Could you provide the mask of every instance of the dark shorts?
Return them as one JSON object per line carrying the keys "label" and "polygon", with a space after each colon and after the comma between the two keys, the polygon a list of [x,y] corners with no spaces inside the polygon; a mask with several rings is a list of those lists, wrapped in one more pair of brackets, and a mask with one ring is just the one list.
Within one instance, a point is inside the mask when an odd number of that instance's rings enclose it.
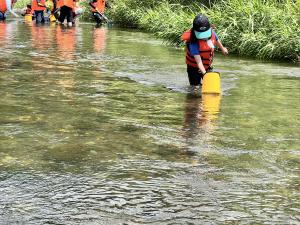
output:
{"label": "dark shorts", "polygon": [[[187,65],[187,72],[189,80],[190,85],[196,86],[201,85],[201,80],[203,79],[203,75],[199,70],[198,68]],[[209,72],[207,71],[212,71],[212,68],[210,68],[206,71]]]}
{"label": "dark shorts", "polygon": [[97,24],[101,24],[102,23],[104,19],[103,18],[98,12],[94,12],[93,15],[95,20]]}
{"label": "dark shorts", "polygon": [[63,23],[66,18],[68,23],[73,21],[73,13],[72,8],[66,6],[62,6],[64,7],[61,7],[60,11],[60,15],[58,19],[59,22]]}
{"label": "dark shorts", "polygon": [[190,85],[196,86],[201,85],[201,80],[203,77],[203,75],[200,71],[199,73],[199,69],[195,67],[190,67],[192,66],[187,65],[187,72],[189,80]]}
{"label": "dark shorts", "polygon": [[34,11],[34,15],[36,20],[36,23],[44,23],[45,21],[44,15],[44,11],[36,10],[38,11]]}
{"label": "dark shorts", "polygon": [[0,21],[3,20],[4,22],[5,18],[5,14],[1,12],[0,13]]}

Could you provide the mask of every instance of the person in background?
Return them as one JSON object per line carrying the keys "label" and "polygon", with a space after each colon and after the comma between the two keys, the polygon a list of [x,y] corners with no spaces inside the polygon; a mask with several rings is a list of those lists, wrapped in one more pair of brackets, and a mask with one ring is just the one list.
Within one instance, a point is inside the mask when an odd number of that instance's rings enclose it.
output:
{"label": "person in background", "polygon": [[73,18],[73,14],[75,5],[75,1],[73,0],[57,0],[57,7],[60,8],[60,14],[58,18],[58,23],[60,24],[64,24],[65,19],[67,20],[67,24],[70,28],[72,26]]}
{"label": "person in background", "polygon": [[23,11],[22,16],[28,15],[32,15],[32,9],[31,4],[27,4],[25,10],[24,8],[24,13]]}
{"label": "person in background", "polygon": [[40,24],[45,22],[44,13],[45,8],[46,10],[45,1],[46,0],[32,0],[32,5],[31,3],[32,10],[34,13],[35,18],[36,20],[36,24]]}
{"label": "person in background", "polygon": [[31,4],[27,4],[26,7],[27,8],[22,9],[22,11],[21,15],[25,17],[25,21],[32,21],[34,18],[32,9]]}
{"label": "person in background", "polygon": [[46,8],[45,12],[47,19],[46,17],[47,22],[56,22],[56,19],[54,14],[56,7],[56,1],[54,0],[46,0]]}
{"label": "person in background", "polygon": [[0,11],[0,21],[4,21],[6,18],[4,13]]}
{"label": "person in background", "polygon": [[6,0],[0,0],[0,21],[4,21],[6,19],[5,14],[6,10],[7,12]]}
{"label": "person in background", "polygon": [[91,10],[95,20],[97,24],[98,25],[102,24],[107,18],[103,15],[105,8],[106,4],[105,0],[93,0],[88,4],[91,6]]}
{"label": "person in background", "polygon": [[76,18],[80,16],[83,12],[83,8],[79,6],[78,5],[79,0],[74,0],[73,16],[72,20],[72,24],[75,25],[76,21]]}
{"label": "person in background", "polygon": [[59,14],[59,12],[60,10],[58,6],[58,1],[60,0],[53,0],[53,9],[51,13],[52,13],[57,20],[59,17],[60,12]]}
{"label": "person in background", "polygon": [[191,29],[183,33],[181,39],[186,42],[186,56],[187,72],[189,80],[190,85],[195,88],[201,85],[201,81],[203,77],[207,72],[212,71],[212,65],[214,54],[215,48],[217,47],[221,50],[224,55],[228,55],[228,50],[223,46],[216,33],[212,27],[207,17],[200,14],[195,17],[193,21],[193,25]]}
{"label": "person in background", "polygon": [[4,21],[6,19],[6,15],[4,14],[8,11],[7,10],[11,12],[14,16],[17,16],[12,10],[14,3],[18,2],[15,0],[0,0],[0,21]]}

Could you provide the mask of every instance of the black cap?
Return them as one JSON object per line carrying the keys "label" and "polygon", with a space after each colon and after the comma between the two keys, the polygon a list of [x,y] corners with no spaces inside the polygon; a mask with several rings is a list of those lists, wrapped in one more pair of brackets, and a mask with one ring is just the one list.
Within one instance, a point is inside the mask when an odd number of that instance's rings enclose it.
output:
{"label": "black cap", "polygon": [[208,19],[206,16],[200,14],[196,16],[193,21],[193,29],[199,32],[203,32],[208,30],[211,27]]}

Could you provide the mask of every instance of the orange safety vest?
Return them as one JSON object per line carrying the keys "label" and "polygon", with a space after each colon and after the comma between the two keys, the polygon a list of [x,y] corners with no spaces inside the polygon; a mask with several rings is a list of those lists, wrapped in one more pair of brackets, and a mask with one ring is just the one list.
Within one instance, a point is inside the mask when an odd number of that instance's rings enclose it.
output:
{"label": "orange safety vest", "polygon": [[[214,48],[212,48],[208,45],[207,40],[198,40],[199,49],[200,55],[204,68],[207,70],[212,64],[214,53]],[[186,64],[193,67],[198,67],[197,63],[193,55],[189,52],[189,48],[187,46],[186,51]],[[181,39],[187,42],[187,44],[190,40],[191,30],[184,32],[182,36],[181,35]],[[215,32],[212,32],[212,36],[210,40],[211,40],[214,47],[216,46],[216,37],[214,33]]]}
{"label": "orange safety vest", "polygon": [[0,0],[0,12],[5,13],[7,10],[6,1],[4,0]]}
{"label": "orange safety vest", "polygon": [[[0,0],[0,12],[5,13],[7,10],[6,0]],[[11,1],[11,5],[13,5],[13,0]]]}
{"label": "orange safety vest", "polygon": [[[38,5],[38,4],[37,0],[32,0],[32,11],[43,11],[47,8],[44,6],[42,6]],[[40,1],[39,3],[43,5],[45,5],[45,0],[40,0]]]}
{"label": "orange safety vest", "polygon": [[57,7],[59,8],[65,6],[70,7],[68,8],[74,9],[75,5],[74,1],[72,0],[58,0],[57,3]]}
{"label": "orange safety vest", "polygon": [[[97,8],[99,12],[103,13],[105,9],[105,0],[97,0],[97,2],[93,2],[92,5],[96,8]],[[93,8],[92,7],[92,12],[97,12],[97,10]]]}

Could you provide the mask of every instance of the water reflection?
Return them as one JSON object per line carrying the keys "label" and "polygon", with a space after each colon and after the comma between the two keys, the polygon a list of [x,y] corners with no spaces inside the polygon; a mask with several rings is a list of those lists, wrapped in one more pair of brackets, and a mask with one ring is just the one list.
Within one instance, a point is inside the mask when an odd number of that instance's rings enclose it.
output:
{"label": "water reflection", "polygon": [[[47,29],[43,26],[36,26],[32,24],[28,24],[27,28],[28,27],[29,28],[31,35],[31,40],[32,46],[34,49],[41,50],[49,49],[50,48],[52,43],[53,43],[53,32],[51,29]],[[27,35],[26,33],[25,35]]]}
{"label": "water reflection", "polygon": [[93,31],[93,45],[95,53],[103,53],[105,49],[106,43],[106,41],[107,29],[103,27],[98,27],[100,28],[95,28]]}
{"label": "water reflection", "polygon": [[216,94],[202,94],[202,96],[197,95],[193,94],[187,94],[185,102],[184,125],[184,136],[187,141],[188,145],[195,147],[195,145],[199,147],[199,139],[207,141],[209,140],[212,133],[216,128],[216,120],[218,119],[218,115],[220,110],[220,105],[221,95]]}
{"label": "water reflection", "polygon": [[204,117],[206,117],[208,121],[216,120],[220,111],[221,95],[219,94],[203,94],[202,97],[202,105]]}
{"label": "water reflection", "polygon": [[74,78],[75,72],[74,67],[76,64],[76,47],[78,43],[77,40],[77,33],[78,31],[76,27],[69,28],[62,26],[57,26],[55,29],[55,36],[54,40],[56,41],[56,58],[60,65],[57,70],[57,74],[59,74],[59,78],[54,82],[62,88],[61,90],[64,97],[66,97],[70,100],[74,100],[74,91],[75,83]]}
{"label": "water reflection", "polygon": [[0,22],[0,47],[2,48],[6,47],[6,48],[10,46],[13,41],[13,36],[16,31],[15,28],[15,24],[13,23]]}
{"label": "water reflection", "polygon": [[[222,79],[226,93],[222,95],[222,106],[220,96],[211,95],[196,97],[186,94],[185,66],[182,60],[182,51],[165,47],[149,35],[143,33],[102,28],[94,29],[93,24],[81,24],[75,28],[67,29],[56,26],[29,27],[22,23],[9,23],[1,25],[0,78],[0,188],[0,224],[46,224],[61,222],[65,224],[98,224],[102,222],[109,224],[238,224],[297,224],[299,212],[299,126],[299,68],[286,66],[261,64],[251,61],[227,58],[216,66],[224,70]],[[172,91],[163,87],[165,81],[175,87]],[[46,40],[42,43],[35,43],[43,32]],[[128,77],[152,82],[136,82]]]}
{"label": "water reflection", "polygon": [[63,26],[57,26],[55,30],[55,37],[57,49],[57,57],[62,61],[70,60],[74,60],[75,58],[75,50],[77,41],[76,38],[76,27],[68,28],[67,28]]}
{"label": "water reflection", "polygon": [[184,124],[184,128],[187,132],[186,134],[186,138],[193,138],[198,134],[199,130],[200,127],[208,122],[206,118],[203,116],[202,105],[202,99],[199,97],[195,96],[189,93],[186,97],[185,105]]}

